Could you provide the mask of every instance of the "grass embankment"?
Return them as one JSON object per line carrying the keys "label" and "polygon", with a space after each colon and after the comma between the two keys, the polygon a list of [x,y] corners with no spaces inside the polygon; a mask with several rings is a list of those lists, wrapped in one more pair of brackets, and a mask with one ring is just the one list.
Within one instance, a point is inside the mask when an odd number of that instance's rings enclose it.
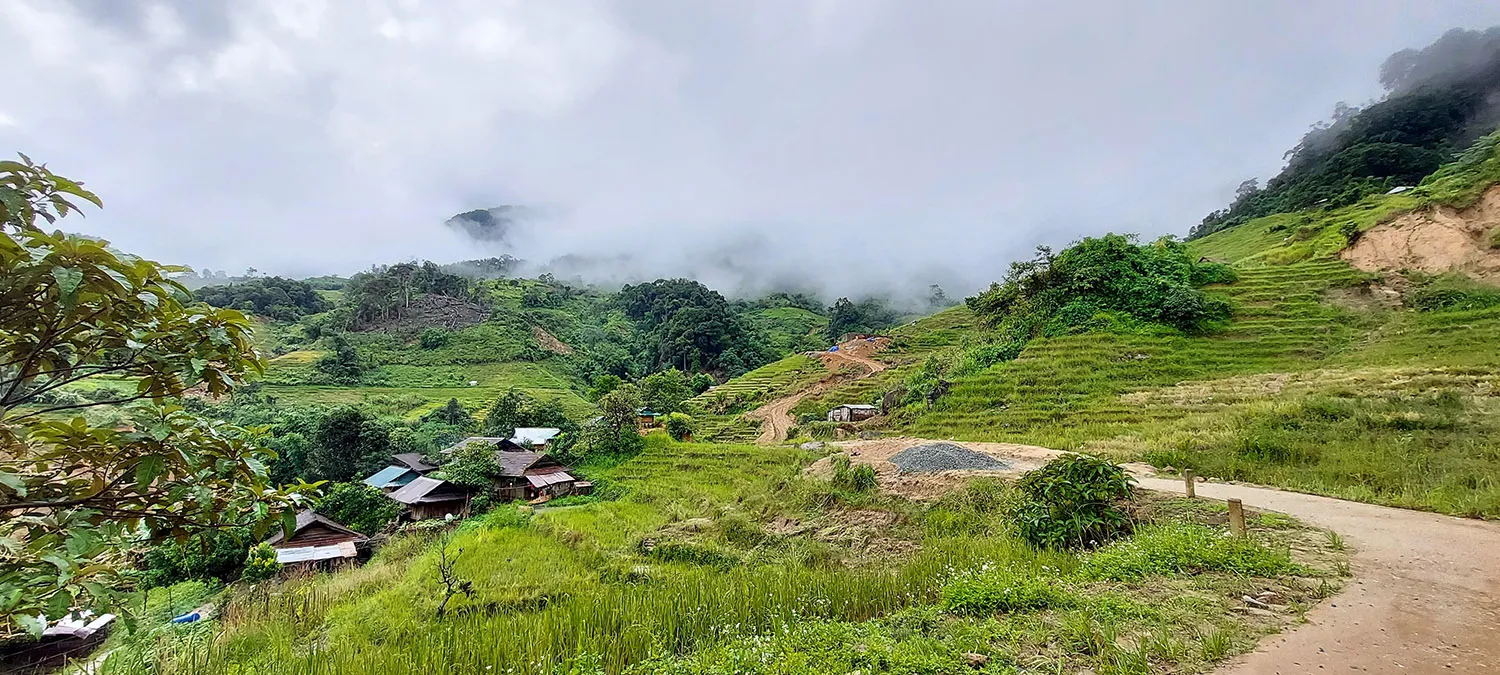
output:
{"label": "grass embankment", "polygon": [[1018,358],[959,381],[939,404],[904,421],[901,431],[923,436],[1022,442],[1194,469],[1211,476],[1261,483],[1357,500],[1474,516],[1500,516],[1500,407],[1491,395],[1500,380],[1500,355],[1492,347],[1500,333],[1500,309],[1448,312],[1343,308],[1328,300],[1328,294],[1367,278],[1338,260],[1321,260],[1298,264],[1241,268],[1239,282],[1218,289],[1236,303],[1235,317],[1224,329],[1199,337],[1168,330],[1151,333],[1090,333],[1033,341]]}
{"label": "grass embankment", "polygon": [[[632,673],[721,672],[726,673],[957,672],[971,653],[982,655],[984,672],[1012,672],[1019,667],[1075,672],[1086,667],[1101,673],[1194,672],[1251,644],[1336,588],[1343,562],[1327,537],[1280,518],[1256,518],[1253,543],[1231,545],[1223,539],[1214,505],[1176,500],[1153,503],[1155,526],[1091,555],[1036,551],[1010,535],[1004,486],[982,481],[935,504],[923,505],[875,495],[842,492],[798,475],[812,456],[792,448],[669,444],[656,437],[643,455],[615,467],[595,467],[592,474],[623,498],[525,514],[508,507],[458,527],[448,548],[458,553],[457,574],[474,582],[474,596],[455,599],[447,616],[439,618],[438,550],[428,534],[397,537],[363,568],[251,590],[237,587],[213,641],[159,640],[115,653],[104,673],[391,673],[402,672]],[[1285,607],[1270,617],[1232,611],[1241,596],[1273,589]]]}

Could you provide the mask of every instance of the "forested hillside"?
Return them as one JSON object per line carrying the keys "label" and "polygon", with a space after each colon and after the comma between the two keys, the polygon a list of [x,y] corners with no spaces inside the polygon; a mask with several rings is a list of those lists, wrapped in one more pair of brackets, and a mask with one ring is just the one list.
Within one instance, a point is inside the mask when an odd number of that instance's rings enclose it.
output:
{"label": "forested hillside", "polygon": [[1482,32],[1454,29],[1423,49],[1406,49],[1391,55],[1380,68],[1380,81],[1387,93],[1383,99],[1362,107],[1339,102],[1331,120],[1314,125],[1297,146],[1286,152],[1287,165],[1262,187],[1255,179],[1244,181],[1230,207],[1208,215],[1192,230],[1191,237],[1201,237],[1266,216],[1320,206],[1339,208],[1355,204],[1364,197],[1418,184],[1479,137],[1493,131],[1500,123],[1500,29],[1492,28]]}

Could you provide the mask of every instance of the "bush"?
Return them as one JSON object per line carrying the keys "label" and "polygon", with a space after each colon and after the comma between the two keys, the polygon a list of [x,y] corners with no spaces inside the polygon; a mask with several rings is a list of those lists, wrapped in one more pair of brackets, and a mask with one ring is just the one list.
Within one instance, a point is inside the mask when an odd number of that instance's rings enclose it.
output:
{"label": "bush", "polygon": [[1244,576],[1273,577],[1297,571],[1287,552],[1272,550],[1248,538],[1233,537],[1201,525],[1186,523],[1143,526],[1132,538],[1113,543],[1091,554],[1083,562],[1078,573],[1087,578],[1120,581],[1138,581],[1149,576],[1186,575],[1208,572],[1228,572]]}
{"label": "bush", "polygon": [[422,349],[429,350],[440,348],[448,344],[451,336],[450,332],[441,328],[426,328],[421,331],[419,339],[419,345]]}
{"label": "bush", "polygon": [[253,582],[258,582],[273,578],[280,572],[280,566],[276,560],[275,550],[268,544],[264,542],[250,549],[244,562],[243,579]]}
{"label": "bush", "polygon": [[971,616],[986,616],[1004,612],[1030,611],[1071,607],[1075,602],[1074,596],[1056,579],[1021,574],[1015,571],[1007,569],[985,571],[960,577],[943,588],[943,606],[948,612]]}
{"label": "bush", "polygon": [[396,519],[400,515],[401,505],[384,494],[378,489],[363,483],[339,483],[334,485],[322,499],[317,502],[317,512],[366,535],[374,534]]}
{"label": "bush", "polygon": [[1098,458],[1074,454],[1066,454],[1023,476],[1016,485],[1023,497],[1014,514],[1019,534],[1034,545],[1051,548],[1092,547],[1130,531],[1131,522],[1119,503],[1130,496],[1134,482],[1122,467]]}
{"label": "bush", "polygon": [[160,544],[148,550],[144,557],[144,572],[141,583],[148,587],[158,587],[188,580],[229,579],[239,569],[252,542],[248,530],[240,529],[202,532],[183,542],[172,541]]}
{"label": "bush", "polygon": [[673,440],[680,441],[684,441],[690,439],[694,430],[693,418],[683,412],[672,412],[666,416],[663,423],[666,430]]}

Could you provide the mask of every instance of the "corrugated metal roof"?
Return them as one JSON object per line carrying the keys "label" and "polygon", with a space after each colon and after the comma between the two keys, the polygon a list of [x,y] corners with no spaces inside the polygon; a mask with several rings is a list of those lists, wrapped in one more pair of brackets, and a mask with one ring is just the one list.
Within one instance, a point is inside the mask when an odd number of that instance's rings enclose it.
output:
{"label": "corrugated metal roof", "polygon": [[283,565],[293,563],[308,562],[339,558],[348,558],[357,556],[357,551],[353,542],[343,542],[336,545],[277,549],[277,562]]}
{"label": "corrugated metal roof", "polygon": [[526,478],[532,486],[539,488],[554,484],[575,481],[574,477],[565,472],[560,471],[552,473],[527,475]]}
{"label": "corrugated metal roof", "polygon": [[401,466],[389,466],[363,480],[365,484],[382,489],[403,486],[409,483],[420,475],[415,471],[409,468]]}
{"label": "corrugated metal roof", "polygon": [[426,462],[422,454],[418,453],[402,453],[393,455],[393,459],[414,471],[420,473],[425,473],[436,469],[437,467]]}
{"label": "corrugated metal roof", "polygon": [[537,428],[517,427],[510,440],[518,444],[535,446],[545,444],[560,434],[561,430],[557,428]]}

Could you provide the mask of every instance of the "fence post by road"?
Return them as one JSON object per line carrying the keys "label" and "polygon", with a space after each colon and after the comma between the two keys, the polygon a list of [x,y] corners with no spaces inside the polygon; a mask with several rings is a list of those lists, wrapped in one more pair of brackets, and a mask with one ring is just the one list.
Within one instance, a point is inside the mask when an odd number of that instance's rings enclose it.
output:
{"label": "fence post by road", "polygon": [[1194,471],[1190,469],[1183,469],[1183,475],[1185,483],[1185,493],[1188,498],[1193,498],[1196,496],[1195,491],[1195,478]]}
{"label": "fence post by road", "polygon": [[1229,523],[1231,532],[1236,536],[1242,537],[1246,535],[1246,524],[1241,500],[1232,498],[1227,500],[1229,517]]}

